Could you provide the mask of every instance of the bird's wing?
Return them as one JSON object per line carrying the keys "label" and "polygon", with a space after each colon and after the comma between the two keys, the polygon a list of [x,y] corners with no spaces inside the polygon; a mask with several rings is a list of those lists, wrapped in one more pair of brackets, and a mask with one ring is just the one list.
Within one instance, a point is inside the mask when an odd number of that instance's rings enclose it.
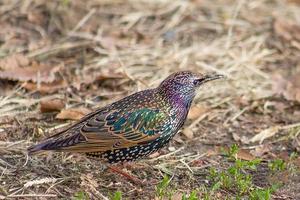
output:
{"label": "bird's wing", "polygon": [[44,146],[43,150],[55,150],[75,152],[105,152],[103,151],[118,149],[131,147],[140,144],[146,143],[156,139],[156,138],[160,136],[162,130],[165,124],[168,120],[168,114],[158,109],[150,108],[138,108],[133,111],[115,110],[99,112],[96,114],[90,115],[90,117],[76,126],[66,130],[66,132],[62,132],[49,140],[42,146]]}

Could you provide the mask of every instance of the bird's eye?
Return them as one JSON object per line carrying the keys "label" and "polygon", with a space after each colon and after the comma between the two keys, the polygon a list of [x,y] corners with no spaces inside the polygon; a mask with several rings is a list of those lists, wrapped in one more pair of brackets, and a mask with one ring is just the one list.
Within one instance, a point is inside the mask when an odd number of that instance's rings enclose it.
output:
{"label": "bird's eye", "polygon": [[197,79],[193,81],[194,86],[195,85],[198,85],[199,83],[199,79]]}

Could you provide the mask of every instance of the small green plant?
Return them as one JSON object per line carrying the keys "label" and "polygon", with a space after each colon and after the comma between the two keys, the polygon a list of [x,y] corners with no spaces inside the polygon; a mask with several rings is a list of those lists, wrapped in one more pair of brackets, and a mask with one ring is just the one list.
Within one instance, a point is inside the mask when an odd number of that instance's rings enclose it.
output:
{"label": "small green plant", "polygon": [[229,157],[230,159],[234,159],[235,161],[236,157],[236,156],[239,150],[239,148],[237,144],[233,144],[233,146],[232,144],[228,150],[226,150],[222,149],[223,152],[225,156]]}
{"label": "small green plant", "polygon": [[269,189],[259,189],[257,188],[255,189],[251,192],[249,196],[250,196],[250,200],[269,200],[271,197],[271,193]]}
{"label": "small green plant", "polygon": [[64,6],[68,6],[70,4],[70,0],[61,0],[61,4]]}
{"label": "small green plant", "polygon": [[[167,199],[171,200],[174,194],[174,190],[171,190],[169,187],[171,179],[166,175],[162,178],[164,179],[156,186],[156,194],[158,198],[158,199],[162,200],[163,199]],[[183,194],[181,197],[182,200],[197,200],[199,199],[197,195],[198,190],[194,190],[189,194]]]}
{"label": "small green plant", "polygon": [[[259,188],[253,183],[252,176],[250,172],[256,171],[258,167],[261,163],[260,159],[247,160],[243,160],[239,159],[237,155],[239,151],[238,145],[232,145],[227,151],[223,151],[226,156],[229,162],[230,166],[225,169],[211,167],[207,177],[209,181],[209,186],[204,185],[196,190],[193,191],[189,194],[183,194],[181,198],[183,200],[191,200],[202,199],[206,200],[215,199],[215,194],[219,194],[220,190],[225,190],[232,194],[236,200],[242,199],[257,200],[270,200],[272,193],[279,188],[274,186],[266,188]],[[169,187],[171,179],[167,176],[164,176],[163,180],[156,186],[156,194],[159,200],[166,199],[171,199],[174,193]],[[281,160],[275,160],[269,163],[269,168],[276,170],[282,170],[287,168],[287,164],[286,164]],[[233,199],[232,196],[225,196],[224,199]]]}
{"label": "small green plant", "polygon": [[247,193],[252,186],[252,177],[249,175],[245,174],[242,170],[246,169],[244,168],[240,168],[236,163],[234,166],[230,167],[226,170],[219,173],[218,172],[217,174],[215,170],[210,170],[210,174],[209,178],[212,182],[213,183],[211,189],[212,191],[216,191],[220,188],[222,188],[230,190],[236,190],[236,193],[240,195]]}
{"label": "small green plant", "polygon": [[169,186],[171,180],[170,179],[166,174],[163,178],[163,179],[156,187],[156,192],[157,196],[161,199],[163,199],[163,197],[167,196],[171,196],[171,194],[168,190],[168,186]]}
{"label": "small green plant", "polygon": [[71,199],[76,200],[89,200],[89,196],[83,191],[79,191],[75,193],[73,198]]}
{"label": "small green plant", "polygon": [[249,192],[252,186],[252,177],[244,172],[246,170],[256,170],[257,166],[261,161],[257,159],[250,161],[244,161],[239,159],[238,160],[236,156],[239,150],[238,146],[234,144],[228,149],[229,150],[224,152],[228,157],[229,159],[234,160],[234,164],[226,170],[218,173],[214,168],[210,169],[210,174],[208,178],[213,182],[211,190],[216,190],[220,188],[224,188],[230,190],[231,190],[235,189],[237,194],[242,195]]}
{"label": "small green plant", "polygon": [[182,200],[198,200],[199,199],[197,195],[197,191],[195,190],[193,190],[187,197],[185,193],[184,195],[183,193]]}
{"label": "small green plant", "polygon": [[272,193],[279,188],[279,185],[272,185],[271,187],[263,189],[264,188],[255,188],[254,190],[250,192],[249,196],[250,198],[248,199],[253,200],[270,200],[271,198]]}
{"label": "small green plant", "polygon": [[239,169],[243,169],[256,170],[258,165],[262,162],[261,161],[260,159],[256,159],[248,161],[245,161],[238,159],[235,162],[235,166]]}
{"label": "small green plant", "polygon": [[279,171],[284,171],[286,168],[287,167],[285,161],[281,159],[276,159],[274,160],[270,162],[269,162],[268,166],[270,170],[274,172]]}
{"label": "small green plant", "polygon": [[122,192],[118,191],[116,191],[113,195],[112,194],[110,198],[112,199],[110,200],[121,200],[122,198]]}
{"label": "small green plant", "polygon": [[211,189],[212,192],[218,190],[221,186],[222,182],[221,184],[221,181],[214,181],[218,179],[219,176],[221,179],[222,174],[221,176],[221,172],[219,175],[217,171],[214,167],[211,167],[209,173],[208,179],[212,181],[213,183]]}
{"label": "small green plant", "polygon": [[[253,185],[252,176],[247,171],[253,171],[257,170],[257,166],[261,163],[261,159],[255,159],[250,161],[246,161],[238,159],[236,155],[238,154],[239,149],[237,145],[232,145],[227,151],[223,151],[230,161],[235,161],[232,165],[226,169],[218,172],[215,168],[210,168],[208,178],[211,182],[210,193],[218,190],[221,188],[230,191],[234,192],[236,195],[236,199],[242,199],[243,197],[252,195],[253,197],[262,196],[268,196],[272,191],[268,189],[262,189],[258,190],[254,184]],[[209,199],[209,195],[206,193],[205,199]]]}

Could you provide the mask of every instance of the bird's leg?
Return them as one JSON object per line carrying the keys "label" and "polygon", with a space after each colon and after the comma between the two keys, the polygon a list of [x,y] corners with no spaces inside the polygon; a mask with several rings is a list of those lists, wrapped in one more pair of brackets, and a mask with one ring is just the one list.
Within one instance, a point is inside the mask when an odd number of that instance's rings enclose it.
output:
{"label": "bird's leg", "polygon": [[131,175],[127,173],[121,169],[117,168],[119,167],[112,166],[108,166],[108,168],[112,171],[121,175],[125,177],[131,181],[136,184],[144,185],[144,183],[139,179],[138,178]]}
{"label": "bird's leg", "polygon": [[[112,171],[112,172],[117,173],[123,176],[131,181],[136,184],[145,185],[141,180],[136,177],[133,176],[127,173],[121,169],[117,167],[110,165],[105,165],[106,167]],[[92,157],[89,158],[99,161],[103,161],[100,158]],[[126,167],[124,163],[123,165]]]}
{"label": "bird's leg", "polygon": [[[122,175],[136,184],[140,184],[144,186],[147,185],[149,186],[156,185],[161,181],[153,180],[149,180],[143,181],[134,176],[131,175],[125,172],[119,168],[115,167],[112,167],[115,169],[111,169],[112,166],[109,166],[109,168],[113,171]],[[137,169],[143,169],[145,168],[145,164],[136,163],[126,162],[121,164],[122,166],[122,168]]]}

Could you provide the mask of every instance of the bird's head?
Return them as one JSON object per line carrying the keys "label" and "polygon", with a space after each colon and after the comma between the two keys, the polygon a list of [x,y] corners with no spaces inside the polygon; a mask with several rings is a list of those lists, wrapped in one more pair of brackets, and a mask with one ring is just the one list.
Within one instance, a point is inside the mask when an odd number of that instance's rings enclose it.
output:
{"label": "bird's head", "polygon": [[204,74],[196,73],[189,71],[181,71],[172,74],[165,79],[159,86],[158,88],[161,93],[165,94],[170,97],[173,96],[180,97],[184,99],[191,100],[194,98],[197,89],[203,84],[206,83],[206,82],[226,77],[224,75],[216,74]]}

